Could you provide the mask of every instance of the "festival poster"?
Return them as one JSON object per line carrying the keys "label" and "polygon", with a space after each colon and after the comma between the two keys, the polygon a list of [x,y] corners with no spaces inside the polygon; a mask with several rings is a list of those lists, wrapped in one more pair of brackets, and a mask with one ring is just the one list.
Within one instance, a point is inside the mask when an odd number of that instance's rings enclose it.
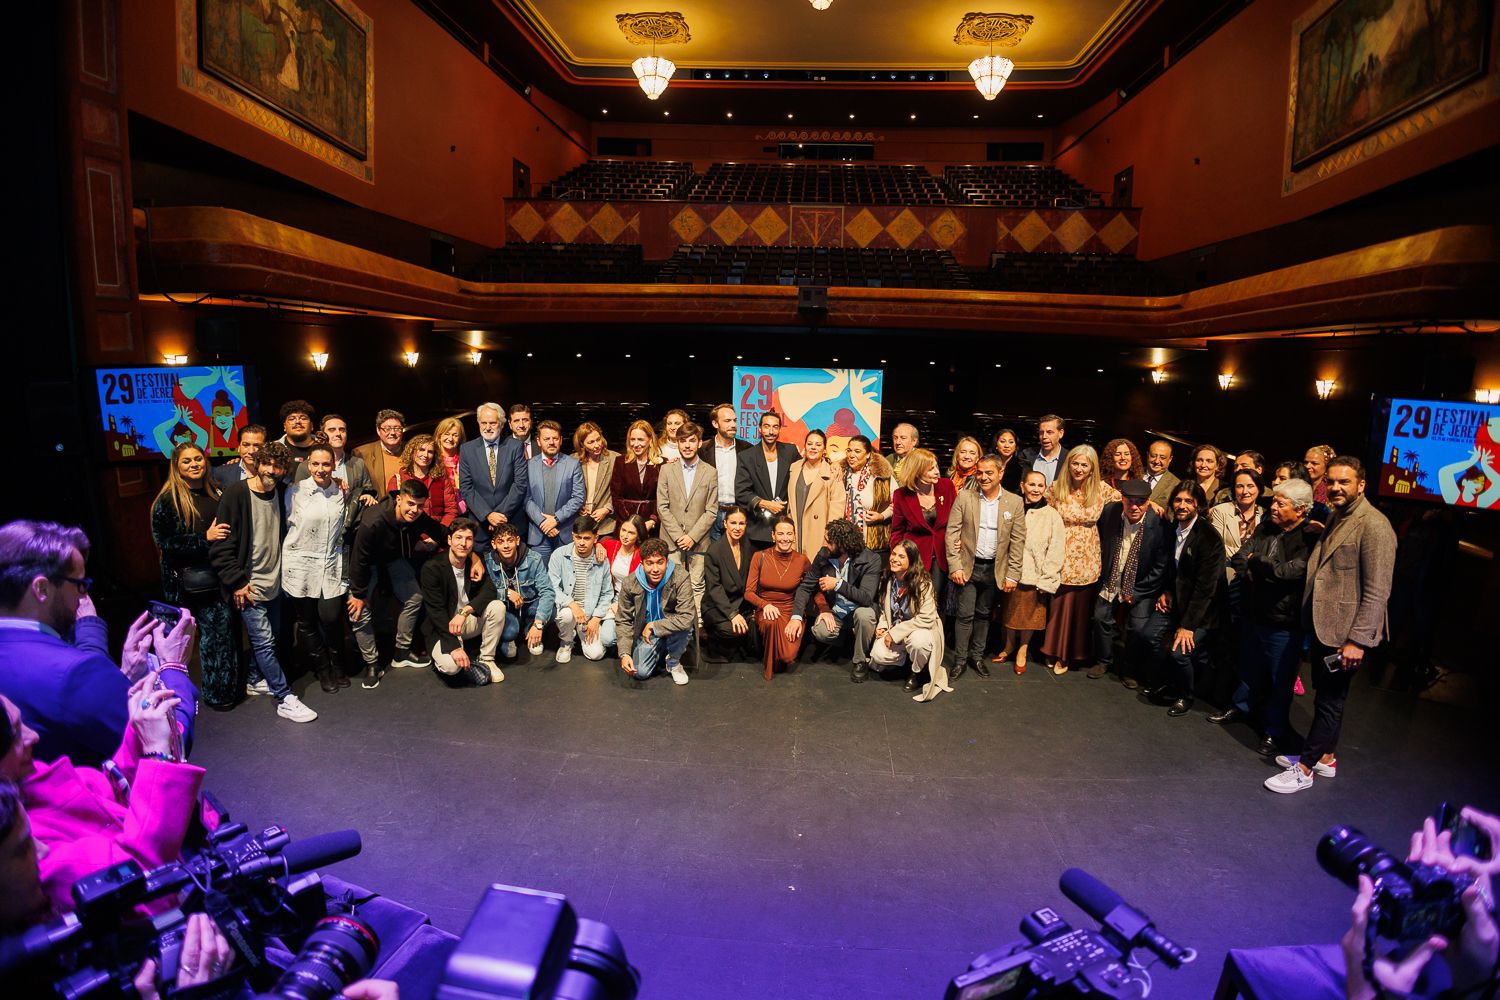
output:
{"label": "festival poster", "polygon": [[1379,494],[1467,508],[1496,509],[1500,507],[1500,405],[1426,400],[1392,399],[1381,456]]}
{"label": "festival poster", "polygon": [[877,443],[880,434],[883,375],[882,370],[782,368],[735,366],[733,387],[740,437],[758,444],[760,413],[770,409],[782,414],[783,425],[779,441],[796,445],[800,449],[809,429],[820,429],[827,435],[831,455],[841,454],[848,439],[860,434]]}
{"label": "festival poster", "polygon": [[191,442],[204,450],[210,458],[236,455],[240,430],[249,423],[247,408],[244,370],[241,366],[173,367],[98,370],[96,375],[107,456],[112,461],[159,459],[169,456],[178,443]]}

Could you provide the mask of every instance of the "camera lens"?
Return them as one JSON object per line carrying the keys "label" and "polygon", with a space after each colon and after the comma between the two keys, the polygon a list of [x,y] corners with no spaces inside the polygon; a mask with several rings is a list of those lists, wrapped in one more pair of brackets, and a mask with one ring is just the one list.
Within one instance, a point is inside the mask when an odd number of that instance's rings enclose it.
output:
{"label": "camera lens", "polygon": [[330,916],[318,921],[295,960],[283,973],[268,995],[289,1000],[330,1000],[346,986],[368,974],[379,948],[379,939],[367,924],[350,916]]}
{"label": "camera lens", "polygon": [[1321,867],[1329,874],[1350,887],[1357,889],[1359,874],[1365,874],[1377,880],[1386,873],[1400,868],[1401,863],[1355,828],[1345,825],[1338,825],[1329,829],[1318,842],[1316,854]]}

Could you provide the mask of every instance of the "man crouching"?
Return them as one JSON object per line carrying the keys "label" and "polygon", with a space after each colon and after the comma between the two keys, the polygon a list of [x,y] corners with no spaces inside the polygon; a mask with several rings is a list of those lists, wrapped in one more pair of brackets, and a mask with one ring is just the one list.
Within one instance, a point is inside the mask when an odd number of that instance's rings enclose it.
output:
{"label": "man crouching", "polygon": [[695,630],[695,611],[689,574],[668,562],[669,548],[665,541],[655,537],[641,544],[641,562],[634,573],[626,577],[618,597],[618,624],[617,639],[621,670],[638,680],[647,679],[664,661],[666,671],[677,685],[686,685],[689,679],[679,661]]}
{"label": "man crouching", "polygon": [[[458,518],[449,527],[447,551],[436,554],[421,568],[420,583],[425,615],[423,625],[436,670],[445,676],[476,686],[504,680],[504,675],[495,661],[504,622],[504,604],[497,600],[497,591],[488,573],[473,574],[471,557],[477,524],[468,518]],[[471,648],[478,644],[478,658],[471,656]]]}

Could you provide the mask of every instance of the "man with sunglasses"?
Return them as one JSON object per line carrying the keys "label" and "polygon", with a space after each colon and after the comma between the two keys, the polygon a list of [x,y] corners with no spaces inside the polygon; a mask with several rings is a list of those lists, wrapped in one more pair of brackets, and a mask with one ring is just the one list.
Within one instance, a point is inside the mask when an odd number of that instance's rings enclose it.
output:
{"label": "man with sunglasses", "polygon": [[125,641],[123,663],[118,665],[96,650],[73,645],[61,638],[72,631],[80,604],[92,581],[84,574],[89,542],[82,530],[53,523],[19,520],[0,526],[0,692],[18,705],[39,739],[34,756],[49,761],[65,755],[77,763],[95,766],[116,752],[128,721],[125,694],[149,668],[148,653],[158,658],[160,682],[182,699],[175,713],[186,749],[190,744],[197,691],[188,676],[184,659],[195,632],[195,622],[185,609],[172,629],[144,613],[132,624]]}

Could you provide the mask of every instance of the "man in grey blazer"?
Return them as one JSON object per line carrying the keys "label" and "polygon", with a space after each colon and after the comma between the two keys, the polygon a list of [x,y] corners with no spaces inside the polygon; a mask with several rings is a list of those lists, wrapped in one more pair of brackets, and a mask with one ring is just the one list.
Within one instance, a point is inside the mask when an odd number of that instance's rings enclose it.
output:
{"label": "man in grey blazer", "polygon": [[1341,455],[1330,461],[1325,472],[1331,516],[1324,532],[1309,554],[1302,608],[1303,626],[1312,632],[1311,669],[1315,693],[1314,718],[1300,755],[1275,758],[1286,770],[1265,781],[1267,789],[1288,795],[1311,787],[1315,775],[1332,778],[1337,772],[1336,752],[1345,701],[1354,671],[1363,663],[1366,653],[1387,638],[1387,607],[1398,540],[1388,520],[1365,499],[1365,473],[1359,458]]}
{"label": "man in grey blazer", "polygon": [[718,482],[715,469],[699,458],[702,430],[690,420],[678,429],[679,461],[666,463],[660,469],[657,490],[657,508],[660,521],[660,536],[671,548],[671,560],[689,570],[695,609],[701,621],[702,602],[705,589],[704,556],[711,542],[709,534],[717,518]]}
{"label": "man in grey blazer", "polygon": [[980,459],[974,474],[980,489],[960,491],[946,529],[950,583],[959,587],[955,620],[955,665],[950,678],[957,679],[971,662],[976,672],[985,677],[990,673],[985,653],[991,613],[997,591],[1012,592],[1021,578],[1025,541],[1025,511],[1021,498],[1000,488],[1000,458],[992,453]]}

